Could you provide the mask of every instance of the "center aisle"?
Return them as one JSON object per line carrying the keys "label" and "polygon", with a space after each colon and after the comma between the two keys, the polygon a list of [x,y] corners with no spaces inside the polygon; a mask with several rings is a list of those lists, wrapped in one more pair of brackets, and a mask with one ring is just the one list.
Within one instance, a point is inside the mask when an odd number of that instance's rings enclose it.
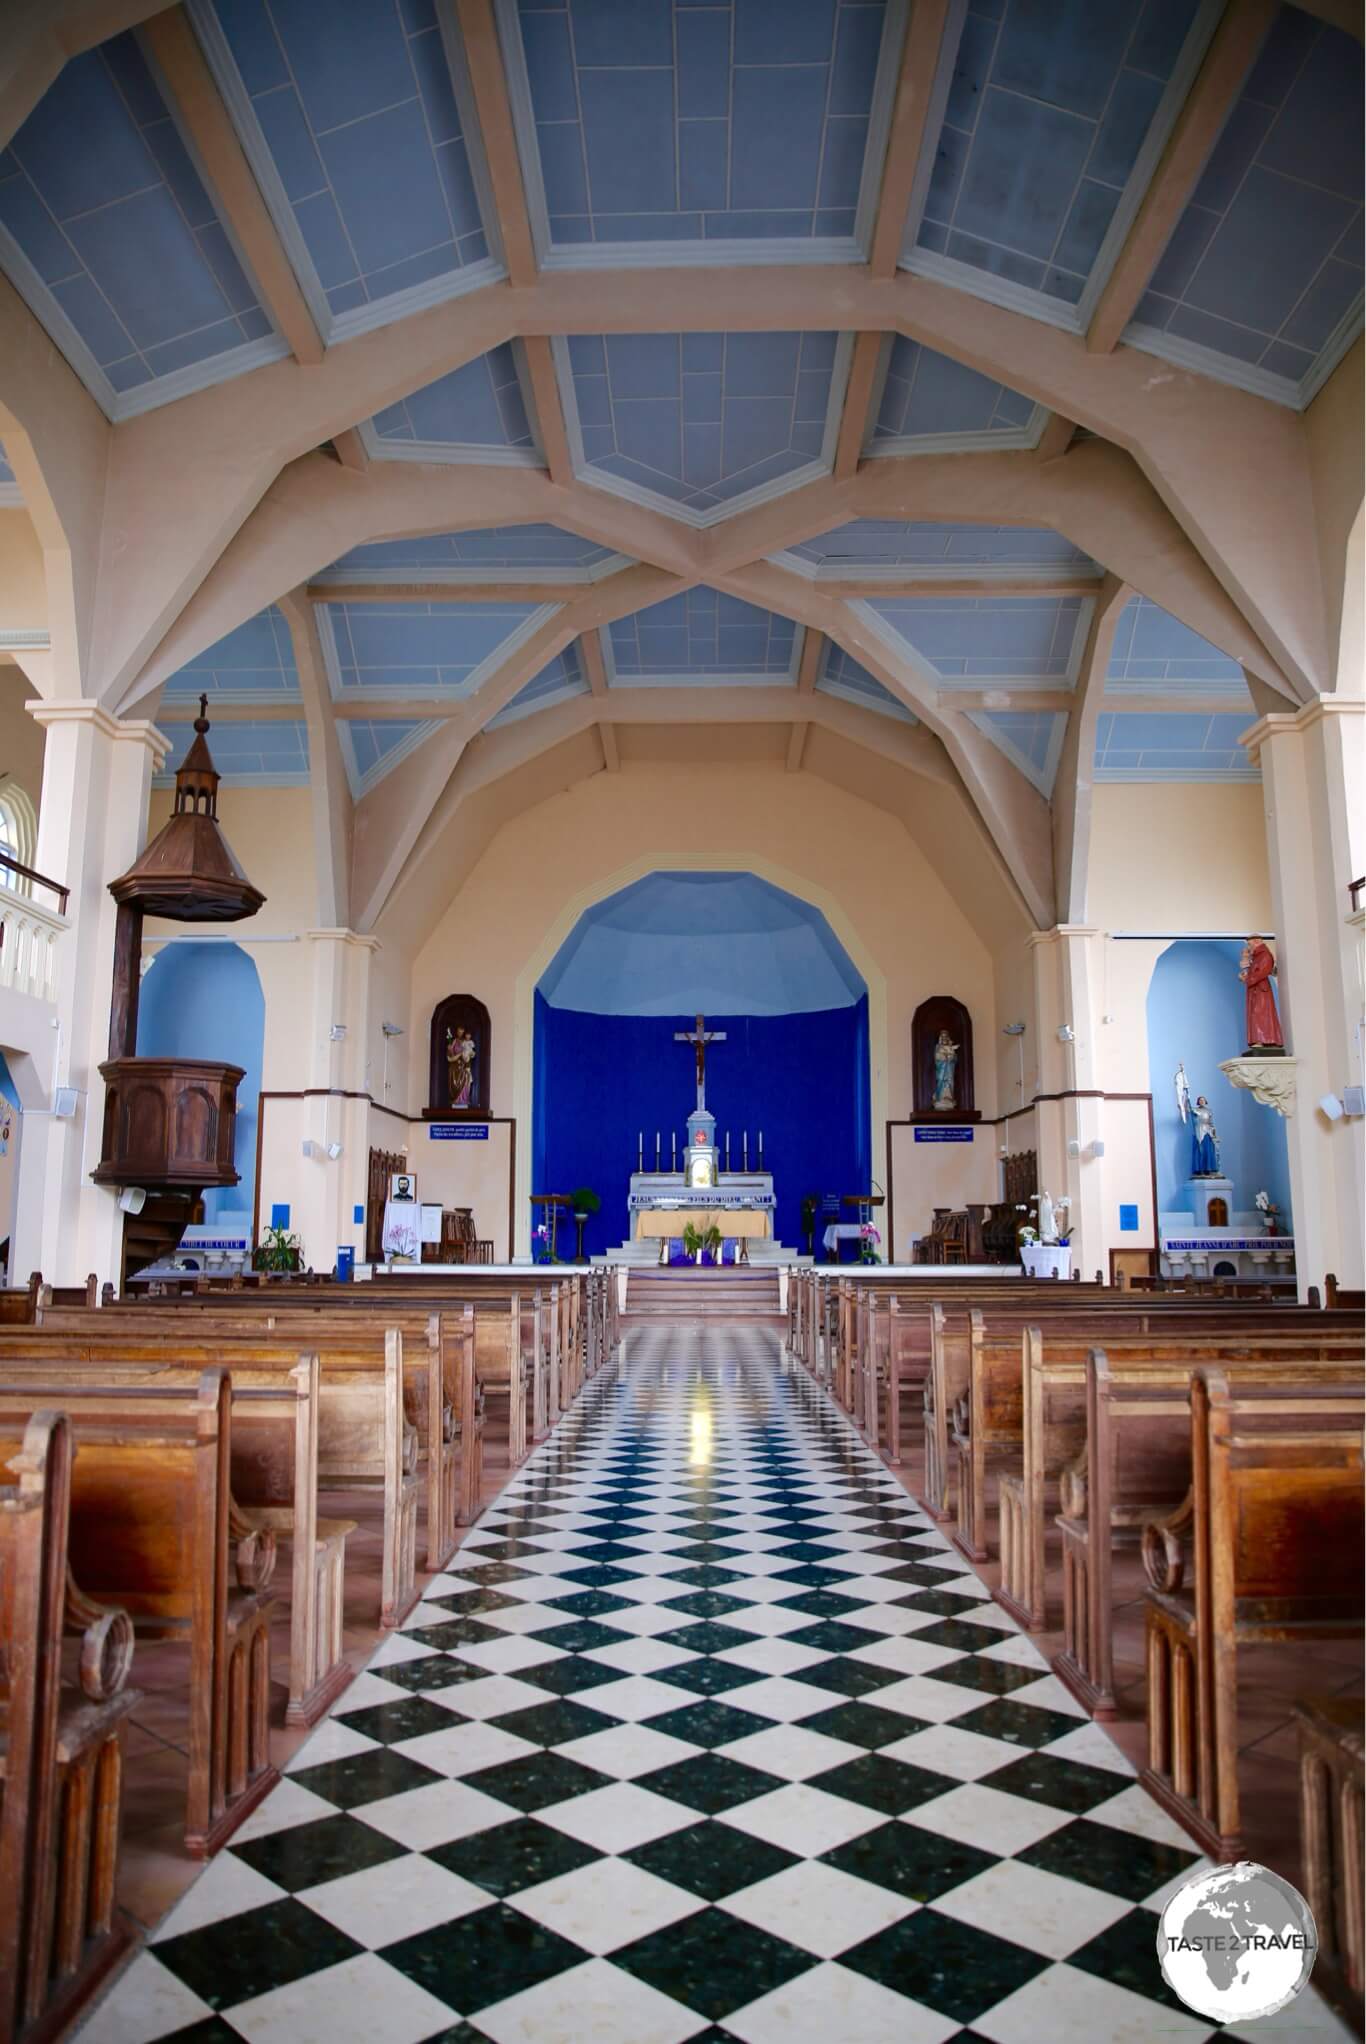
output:
{"label": "center aisle", "polygon": [[[293,1761],[287,1778],[197,1882],[83,2033],[83,2044],[149,2044],[156,2038],[259,2044],[670,2044],[732,2037],[756,2044],[942,2044],[949,2038],[1183,2044],[1220,2034],[1160,1991],[1155,1963],[1156,1909],[1199,1855],[1137,1786],[1117,1748],[1082,1716],[1032,1646],[766,1327],[655,1324],[640,1328],[470,1534],[456,1561]],[[1295,2010],[1298,2037],[1344,2035],[1307,1995]]]}

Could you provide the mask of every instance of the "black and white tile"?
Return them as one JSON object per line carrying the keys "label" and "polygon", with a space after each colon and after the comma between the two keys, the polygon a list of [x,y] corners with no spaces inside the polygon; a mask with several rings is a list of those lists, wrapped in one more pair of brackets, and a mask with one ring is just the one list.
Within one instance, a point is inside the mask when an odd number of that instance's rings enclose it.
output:
{"label": "black and white tile", "polygon": [[[1197,2044],[1218,2034],[1164,1990],[1155,1959],[1157,1914],[1170,1887],[1201,1863],[1191,1843],[1137,1787],[1119,1750],[1083,1715],[963,1561],[765,1329],[659,1326],[638,1333],[511,1483],[413,1614],[292,1761],[287,1777],[204,1873],[87,2024],[81,2044],[583,2044],[674,2044],[727,2037],[748,2044],[1027,2044],[1044,2035],[1058,2044]],[[1311,1994],[1255,2033],[1340,2044],[1349,2034]]]}

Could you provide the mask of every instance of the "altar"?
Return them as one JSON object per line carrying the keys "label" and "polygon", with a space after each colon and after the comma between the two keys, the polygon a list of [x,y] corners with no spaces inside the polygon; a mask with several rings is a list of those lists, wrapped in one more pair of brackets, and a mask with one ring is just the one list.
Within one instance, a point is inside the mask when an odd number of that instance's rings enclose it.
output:
{"label": "altar", "polygon": [[749,1170],[747,1156],[740,1171],[723,1170],[716,1140],[715,1121],[705,1102],[705,1061],[707,1044],[725,1040],[725,1031],[707,1031],[701,1014],[692,1033],[675,1032],[676,1041],[690,1044],[695,1051],[696,1106],[689,1116],[681,1169],[644,1168],[643,1138],[637,1155],[638,1169],[631,1174],[628,1198],[631,1240],[668,1240],[681,1238],[689,1224],[703,1235],[714,1226],[724,1239],[738,1239],[746,1256],[748,1241],[772,1238],[775,1197],[772,1176],[761,1169]]}

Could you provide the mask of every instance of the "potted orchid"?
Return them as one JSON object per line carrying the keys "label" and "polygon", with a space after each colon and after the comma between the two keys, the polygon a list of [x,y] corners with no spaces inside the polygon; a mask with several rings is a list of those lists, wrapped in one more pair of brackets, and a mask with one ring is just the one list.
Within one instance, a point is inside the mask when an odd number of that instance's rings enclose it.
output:
{"label": "potted orchid", "polygon": [[547,1224],[541,1223],[532,1229],[533,1261],[540,1263],[549,1263],[560,1261],[552,1252],[550,1229]]}
{"label": "potted orchid", "polygon": [[879,1247],[881,1240],[880,1231],[870,1222],[865,1222],[859,1227],[859,1261],[868,1264],[877,1264],[881,1262]]}
{"label": "potted orchid", "polygon": [[1280,1208],[1272,1200],[1268,1192],[1263,1189],[1255,1195],[1255,1206],[1263,1217],[1264,1231],[1269,1237],[1280,1234]]}
{"label": "potted orchid", "polygon": [[1057,1243],[1059,1247],[1069,1247],[1071,1236],[1070,1220],[1064,1217],[1069,1216],[1072,1203],[1070,1197],[1062,1196],[1054,1202],[1054,1210],[1057,1227]]}

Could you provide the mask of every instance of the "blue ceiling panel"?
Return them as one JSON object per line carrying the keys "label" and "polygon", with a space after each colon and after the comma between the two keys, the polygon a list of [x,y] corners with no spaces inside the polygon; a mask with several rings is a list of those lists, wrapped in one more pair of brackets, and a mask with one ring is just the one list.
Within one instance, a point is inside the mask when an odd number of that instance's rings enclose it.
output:
{"label": "blue ceiling panel", "polygon": [[0,443],[0,486],[16,486],[13,470],[5,456],[3,443]]}
{"label": "blue ceiling panel", "polygon": [[823,535],[796,544],[789,553],[835,575],[865,570],[926,568],[942,573],[961,569],[972,572],[999,568],[1012,572],[1034,569],[1100,572],[1089,556],[1059,533],[1046,528],[867,520],[854,520]]}
{"label": "blue ceiling panel", "polygon": [[1132,597],[1124,606],[1117,625],[1106,678],[1112,684],[1141,686],[1145,691],[1168,688],[1225,686],[1246,689],[1242,666],[1145,597]]}
{"label": "blue ceiling panel", "polygon": [[912,724],[919,722],[915,714],[860,663],[833,642],[828,642],[822,670],[816,684],[818,692],[826,693]]}
{"label": "blue ceiling panel", "polygon": [[1249,713],[1191,714],[1143,714],[1105,711],[1098,719],[1095,766],[1098,781],[1258,781],[1260,774],[1238,742],[1241,733],[1249,728]]}
{"label": "blue ceiling panel", "polygon": [[583,674],[577,642],[551,660],[489,723],[489,729],[520,720],[530,714],[588,692],[589,686]]}
{"label": "blue ceiling panel", "polygon": [[656,872],[597,903],[583,914],[541,978],[537,990],[551,1006],[605,1014],[684,1017],[700,1012],[740,1015],[782,1015],[849,1007],[865,995],[866,984],[820,910],[749,872]]}
{"label": "blue ceiling panel", "polygon": [[969,713],[971,720],[1026,776],[1045,795],[1051,795],[1066,728],[1066,716],[1052,712],[979,711]]}
{"label": "blue ceiling panel", "polygon": [[936,450],[959,439],[968,445],[1029,446],[1037,442],[1044,414],[1028,398],[939,353],[902,336],[894,338],[887,353],[885,377],[865,452],[873,455]]}
{"label": "blue ceiling panel", "polygon": [[584,336],[556,346],[571,439],[581,451],[580,470],[588,479],[687,516],[690,523],[709,524],[761,489],[770,494],[829,469],[846,368],[835,333],[747,333],[725,334]]}
{"label": "blue ceiling panel", "polygon": [[1289,402],[1306,402],[1360,326],[1362,271],[1363,50],[1359,39],[1315,20],[1294,6],[1283,6],[1155,272],[1127,336],[1142,345],[1190,344],[1287,382]]}
{"label": "blue ceiling panel", "polygon": [[[307,726],[300,720],[220,724],[212,727],[209,742],[214,764],[226,785],[294,785],[308,782],[309,775]],[[194,738],[193,724],[166,722],[161,726],[172,747],[162,768],[154,778],[156,786],[170,785]]]}
{"label": "blue ceiling panel", "polygon": [[290,632],[285,618],[278,608],[272,605],[226,635],[168,678],[164,688],[167,699],[194,698],[205,692],[212,699],[241,701],[299,695],[299,685]]}
{"label": "blue ceiling panel", "polygon": [[1105,5],[1078,5],[1076,0],[971,0],[959,45],[915,249],[1068,306],[1080,303],[1124,193],[1151,136],[1156,147],[1174,109],[1167,92],[1189,39],[1202,41],[1199,0],[1105,0]]}
{"label": "blue ceiling panel", "polygon": [[681,682],[710,684],[775,683],[795,681],[799,647],[797,628],[791,620],[706,588],[696,588],[611,623],[603,636],[608,681],[634,686]]}
{"label": "blue ceiling panel", "polygon": [[550,612],[544,606],[482,603],[464,604],[422,603],[345,603],[320,606],[321,637],[335,692],[388,691],[398,695],[446,698],[468,694],[500,660],[508,656]]}
{"label": "blue ceiling panel", "polygon": [[288,346],[276,335],[132,34],[124,34],[69,61],[0,157],[0,263],[109,416],[120,417],[286,354]]}
{"label": "blue ceiling panel", "polygon": [[326,573],[340,578],[353,576],[424,577],[445,572],[513,576],[522,571],[549,570],[576,578],[619,558],[608,549],[550,524],[524,525],[421,536],[357,546],[333,563]]}
{"label": "blue ceiling panel", "polygon": [[482,221],[470,148],[434,8],[385,0],[335,0],[321,13],[312,0],[193,0],[191,12],[249,158],[325,331],[340,337],[452,294],[488,274],[489,246]]}
{"label": "blue ceiling panel", "polygon": [[503,344],[381,411],[361,430],[370,451],[379,458],[505,460],[536,464],[540,461],[530,423],[530,411],[519,371],[518,350],[511,344]]}
{"label": "blue ceiling panel", "polygon": [[942,683],[1052,682],[1065,684],[1074,678],[1089,613],[1089,599],[1078,597],[946,597],[873,600],[857,605],[934,671]]}
{"label": "blue ceiling panel", "polygon": [[411,752],[435,726],[429,723],[404,720],[364,720],[348,719],[339,723],[343,755],[354,794],[363,793]]}
{"label": "blue ceiling panel", "polygon": [[806,256],[835,260],[862,254],[877,186],[904,19],[903,0],[613,0],[501,0],[500,12],[533,225],[542,258],[569,265],[628,261],[663,245],[686,260],[687,244],[709,259],[791,260],[790,251],[764,250],[771,242],[801,242]]}

